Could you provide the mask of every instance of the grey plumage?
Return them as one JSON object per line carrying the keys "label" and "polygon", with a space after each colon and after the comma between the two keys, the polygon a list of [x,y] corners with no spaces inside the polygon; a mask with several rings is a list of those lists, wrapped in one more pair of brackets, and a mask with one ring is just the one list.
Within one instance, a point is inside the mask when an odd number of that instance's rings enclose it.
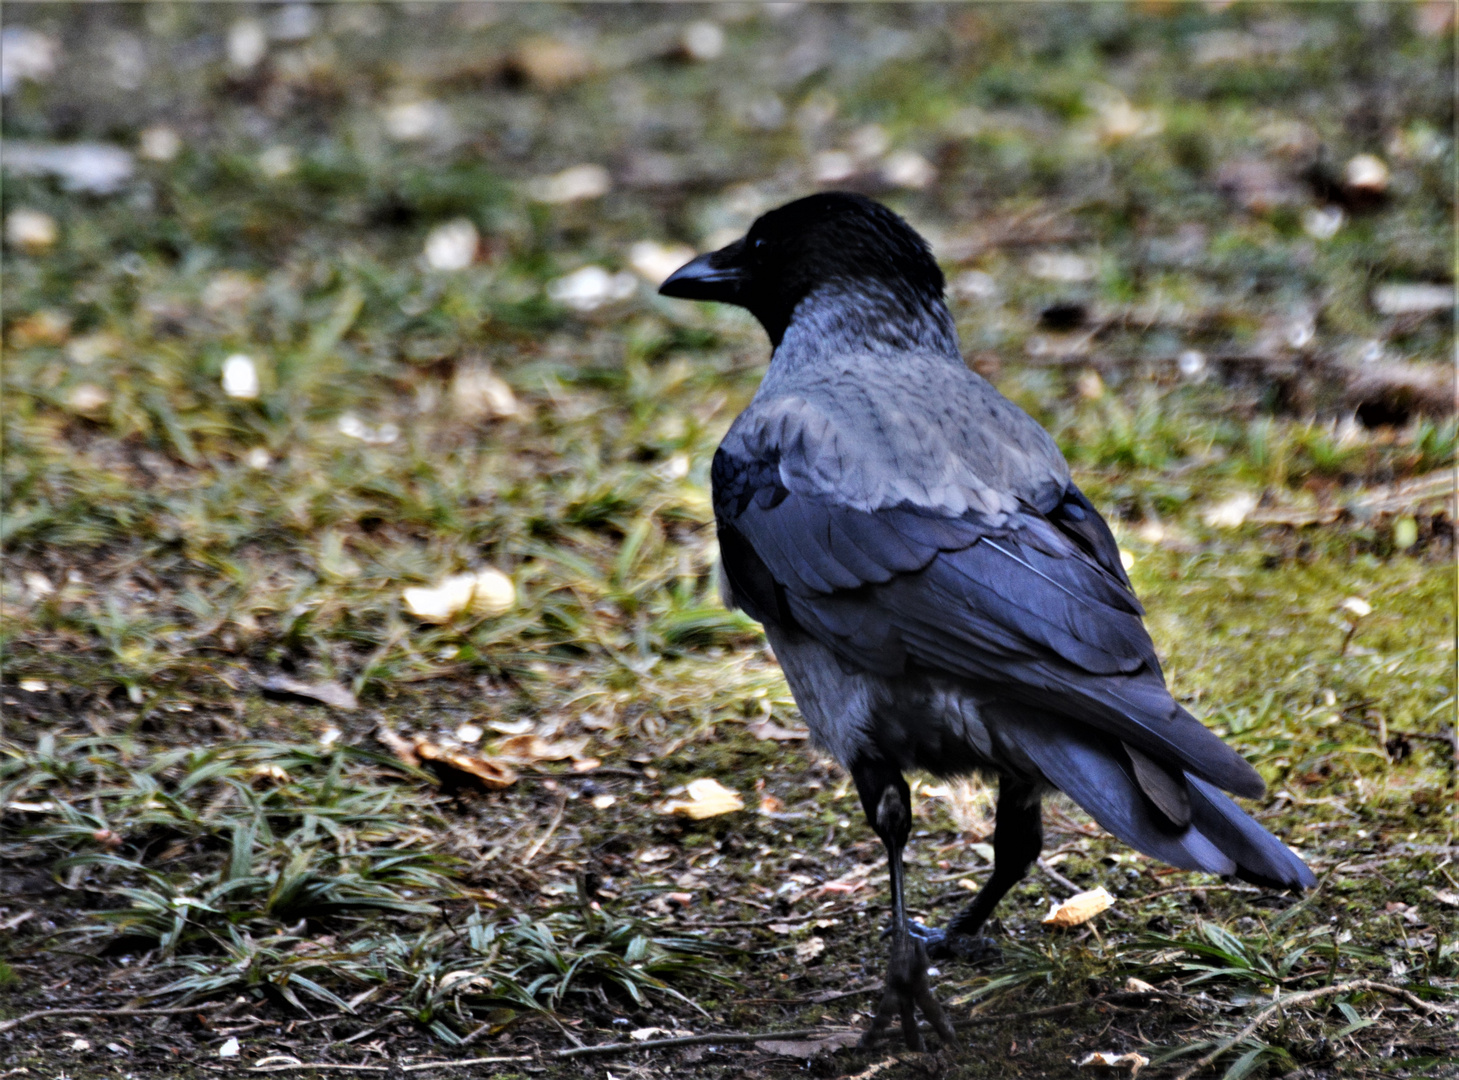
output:
{"label": "grey plumage", "polygon": [[972,934],[1037,852],[1037,792],[1058,786],[1117,837],[1176,866],[1234,875],[1272,887],[1302,887],[1314,881],[1304,864],[1221,793],[1261,796],[1264,785],[1251,766],[1172,699],[1109,528],[1071,480],[1066,462],[1047,432],[964,364],[942,295],[942,278],[919,236],[888,210],[857,196],[831,194],[798,201],[764,216],[745,240],[694,261],[664,283],[665,294],[742,303],[761,319],[776,348],[754,401],[730,428],[713,462],[714,503],[728,600],[762,622],[814,739],[852,773],[871,821],[893,853],[895,907],[900,911],[901,816],[887,811],[886,793],[906,790],[900,773],[915,769],[945,776],[980,770],[998,775],[1008,791],[1010,824],[994,842],[1002,870],[948,933],[922,932],[894,945],[888,996],[874,1032],[898,1009],[906,1022],[912,997],[928,1008],[915,968],[922,943],[948,952],[954,934]]}

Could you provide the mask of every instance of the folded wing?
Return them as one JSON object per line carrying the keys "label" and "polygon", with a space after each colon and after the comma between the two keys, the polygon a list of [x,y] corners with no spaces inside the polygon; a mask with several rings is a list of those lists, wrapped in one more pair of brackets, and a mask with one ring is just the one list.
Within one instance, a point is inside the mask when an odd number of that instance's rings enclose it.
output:
{"label": "folded wing", "polygon": [[[751,454],[742,439],[735,450],[721,448],[713,464],[713,481],[723,563],[734,600],[754,617],[795,625],[856,666],[888,677],[913,670],[959,678],[997,689],[999,697],[1025,705],[1033,715],[1062,717],[1122,741],[1177,779],[1187,772],[1227,791],[1254,797],[1263,794],[1263,782],[1248,763],[1172,700],[1108,529],[1072,483],[1037,504],[1016,499],[1012,512],[985,513],[969,510],[955,516],[907,501],[880,509],[850,507],[825,490],[807,490],[794,479],[810,470],[784,467],[779,446],[760,446]],[[1189,797],[1146,769],[1146,792],[1158,807],[1188,806]]]}

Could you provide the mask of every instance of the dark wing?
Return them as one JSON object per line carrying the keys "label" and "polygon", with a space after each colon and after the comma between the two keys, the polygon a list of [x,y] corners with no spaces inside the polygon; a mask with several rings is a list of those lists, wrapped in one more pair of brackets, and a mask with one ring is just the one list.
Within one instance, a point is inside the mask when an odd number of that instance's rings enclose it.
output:
{"label": "dark wing", "polygon": [[1249,764],[1171,699],[1110,531],[1083,495],[1071,483],[1045,507],[1022,503],[1014,513],[948,515],[907,503],[879,510],[857,509],[824,494],[796,490],[784,480],[778,453],[768,446],[750,458],[719,449],[712,467],[714,502],[724,568],[734,601],[755,618],[797,627],[862,669],[889,676],[915,669],[967,679],[1038,711],[1086,723],[1181,771],[1188,771],[1232,792],[1259,797],[1265,786]]}

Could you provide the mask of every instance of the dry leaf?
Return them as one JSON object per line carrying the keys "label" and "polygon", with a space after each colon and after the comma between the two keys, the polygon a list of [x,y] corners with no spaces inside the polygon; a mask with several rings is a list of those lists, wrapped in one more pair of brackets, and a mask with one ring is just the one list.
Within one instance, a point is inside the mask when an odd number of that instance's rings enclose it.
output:
{"label": "dry leaf", "polygon": [[1430,888],[1430,891],[1434,898],[1442,903],[1452,907],[1459,907],[1459,892],[1435,889]]}
{"label": "dry leaf", "polygon": [[513,769],[500,762],[441,747],[424,738],[417,738],[414,749],[420,761],[445,783],[460,783],[463,776],[468,776],[487,789],[499,790],[509,787],[517,781],[517,775]]}
{"label": "dry leaf", "polygon": [[796,960],[805,963],[821,955],[825,950],[826,946],[823,938],[815,935],[795,945],[795,951]]}
{"label": "dry leaf", "polygon": [[1153,985],[1134,977],[1129,977],[1126,982],[1124,988],[1126,992],[1135,993],[1156,993],[1157,991]]}
{"label": "dry leaf", "polygon": [[376,735],[377,740],[395,755],[401,761],[413,767],[419,767],[420,759],[416,753],[414,743],[403,738],[387,727],[382,726],[377,730]]}
{"label": "dry leaf", "polygon": [[560,739],[549,741],[536,734],[523,734],[507,738],[497,745],[496,758],[524,765],[529,765],[539,761],[556,761],[570,758],[580,760],[585,759],[589,736]]}
{"label": "dry leaf", "polygon": [[585,78],[594,72],[596,62],[590,53],[574,44],[547,36],[536,36],[528,39],[520,44],[508,63],[510,73],[542,90],[554,91]]}
{"label": "dry leaf", "polygon": [[763,1052],[789,1057],[804,1059],[812,1058],[820,1054],[857,1045],[861,1037],[859,1032],[848,1031],[834,1033],[820,1038],[808,1040],[785,1040],[769,1039],[758,1041],[753,1045]]}
{"label": "dry leaf", "polygon": [[1047,916],[1041,921],[1045,924],[1061,927],[1073,927],[1088,921],[1098,914],[1112,907],[1114,903],[1114,897],[1101,886],[1091,890],[1077,894],[1066,901],[1053,903]]}
{"label": "dry leaf", "polygon": [[407,765],[429,768],[446,786],[459,786],[468,778],[477,785],[490,789],[503,789],[514,784],[518,776],[509,766],[497,761],[440,747],[424,737],[407,740],[383,725],[376,731],[376,739]]}
{"label": "dry leaf", "polygon": [[494,568],[486,568],[478,572],[452,575],[433,587],[413,587],[405,589],[402,595],[407,610],[421,621],[438,624],[445,623],[469,608],[474,614],[486,616],[500,615],[516,604],[515,586],[509,576]]}
{"label": "dry leaf", "polygon": [[276,674],[260,680],[257,685],[260,690],[266,693],[305,698],[316,701],[342,711],[351,711],[358,708],[358,700],[348,688],[335,682],[308,683],[284,674]]}
{"label": "dry leaf", "polygon": [[765,718],[747,726],[749,733],[760,739],[770,741],[796,741],[807,740],[809,733],[805,727],[791,728],[783,727],[769,718]]}
{"label": "dry leaf", "polygon": [[683,814],[698,820],[742,810],[744,806],[741,796],[712,778],[701,778],[690,783],[686,788],[687,799],[670,800],[662,805],[660,812],[668,814]]}
{"label": "dry leaf", "polygon": [[1149,1059],[1140,1054],[1134,1052],[1122,1053],[1111,1052],[1091,1052],[1077,1062],[1078,1067],[1098,1066],[1103,1067],[1130,1067],[1132,1077],[1142,1068],[1149,1063]]}
{"label": "dry leaf", "polygon": [[1257,507],[1258,499],[1254,493],[1241,491],[1206,511],[1203,515],[1204,522],[1209,526],[1215,528],[1232,528],[1242,525]]}

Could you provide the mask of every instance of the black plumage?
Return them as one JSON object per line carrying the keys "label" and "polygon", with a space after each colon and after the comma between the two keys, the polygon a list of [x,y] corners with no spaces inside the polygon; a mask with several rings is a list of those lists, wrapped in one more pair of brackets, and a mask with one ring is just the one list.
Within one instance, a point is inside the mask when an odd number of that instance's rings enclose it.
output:
{"label": "black plumage", "polygon": [[[757,315],[775,348],[762,386],[714,455],[712,482],[726,599],[762,622],[814,738],[852,774],[869,819],[889,850],[894,911],[888,987],[869,1038],[900,1014],[908,1044],[919,1045],[914,1010],[920,1006],[945,1040],[952,1036],[926,980],[927,957],[964,951],[1000,898],[1023,876],[1042,844],[1038,798],[1051,786],[1064,791],[1118,838],[1177,867],[1227,874],[1279,889],[1313,884],[1309,869],[1223,793],[1259,797],[1265,788],[1255,769],[1172,699],[1110,529],[1069,477],[1067,465],[1047,432],[962,363],[938,268],[922,238],[893,212],[860,196],[829,192],[766,213],[744,239],[694,260],[663,283],[665,295],[737,303]],[[1000,777],[994,875],[968,908],[940,932],[909,924],[903,908],[901,855],[911,824],[905,772],[914,768],[945,776],[980,770]]]}

